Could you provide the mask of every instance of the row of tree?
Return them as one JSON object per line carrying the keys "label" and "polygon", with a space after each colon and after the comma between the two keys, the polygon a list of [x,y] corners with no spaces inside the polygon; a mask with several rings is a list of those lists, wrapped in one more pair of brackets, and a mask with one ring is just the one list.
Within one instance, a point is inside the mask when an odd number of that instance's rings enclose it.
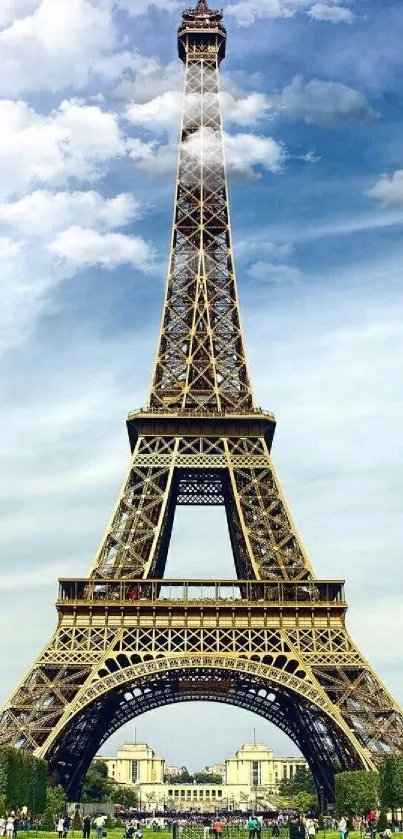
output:
{"label": "row of tree", "polygon": [[182,772],[176,775],[166,774],[164,777],[165,782],[172,785],[177,784],[187,784],[191,783],[202,784],[222,784],[223,780],[221,775],[219,774],[206,771],[201,771],[191,774],[189,772],[186,767],[182,767]]}
{"label": "row of tree", "polygon": [[47,765],[46,761],[36,758],[28,752],[4,745],[0,750],[0,808],[3,814],[7,811],[26,806],[30,812],[35,812],[39,813],[44,811],[46,802],[47,778]]}
{"label": "row of tree", "polygon": [[99,759],[91,763],[85,779],[82,794],[82,802],[108,802],[121,804],[127,808],[138,808],[138,793],[135,788],[114,783],[108,776],[107,764]]}
{"label": "row of tree", "polygon": [[310,770],[305,767],[299,767],[296,771],[291,779],[282,779],[279,784],[279,789],[280,795],[284,800],[284,804],[288,803],[303,812],[306,812],[312,809],[316,809],[318,805],[318,801],[313,776]]}
{"label": "row of tree", "polygon": [[379,773],[362,771],[355,771],[339,773],[335,777],[335,803],[336,811],[339,815],[365,814],[380,807],[382,811],[391,811],[393,816],[395,810],[403,810],[403,755],[392,755],[384,758],[380,766]]}

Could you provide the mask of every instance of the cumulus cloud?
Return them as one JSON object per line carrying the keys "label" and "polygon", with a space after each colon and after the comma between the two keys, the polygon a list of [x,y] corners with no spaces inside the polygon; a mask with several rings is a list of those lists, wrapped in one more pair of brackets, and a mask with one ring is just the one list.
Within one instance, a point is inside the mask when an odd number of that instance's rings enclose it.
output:
{"label": "cumulus cloud", "polygon": [[37,6],[20,1],[19,9],[33,12],[25,17],[19,16],[0,32],[0,60],[2,68],[0,83],[0,93],[4,96],[16,96],[29,91],[43,89],[55,91],[70,87],[79,90],[85,87],[93,75],[97,74],[109,80],[118,78],[124,68],[134,69],[141,63],[135,51],[120,51],[118,31],[114,22],[111,9],[101,8],[98,4],[85,0],[42,0]]}
{"label": "cumulus cloud", "polygon": [[[247,183],[260,177],[259,168],[275,173],[281,171],[286,154],[283,146],[272,138],[248,133],[230,134],[224,132],[224,140],[226,167],[229,175],[234,177],[239,184]],[[130,142],[130,156],[137,168],[157,177],[170,174],[175,170],[177,164],[178,146],[172,143],[158,145],[155,141],[148,143],[139,140]],[[196,132],[190,136],[184,146],[186,153],[196,161],[200,159],[202,153],[205,160],[216,156],[221,143],[220,134],[210,129],[206,128]],[[196,169],[194,176],[198,177]]]}
{"label": "cumulus cloud", "polygon": [[[181,90],[168,90],[147,101],[132,101],[126,108],[125,115],[130,123],[159,133],[178,134],[182,112],[183,108],[187,115],[191,117],[199,112],[201,107],[201,97],[195,93],[184,98]],[[259,92],[255,92],[245,95],[238,92],[223,91],[220,96],[223,117],[225,122],[245,127],[256,124],[258,121],[266,119],[274,110],[273,104],[267,96]],[[208,103],[211,104],[212,96],[208,93]]]}
{"label": "cumulus cloud", "polygon": [[128,106],[125,114],[128,120],[134,125],[142,126],[148,129],[156,131],[165,131],[176,128],[177,134],[179,130],[183,99],[180,91],[168,90],[148,101],[142,102],[133,102]]}
{"label": "cumulus cloud", "polygon": [[303,120],[307,123],[323,126],[340,127],[352,123],[364,122],[375,118],[375,113],[364,96],[360,92],[340,83],[315,79],[305,83],[301,76],[295,76],[291,84],[285,87],[280,95],[274,99],[280,112],[286,117]]}
{"label": "cumulus cloud", "polygon": [[117,266],[130,263],[139,268],[145,269],[150,261],[152,254],[150,246],[139,236],[130,236],[119,233],[100,233],[96,230],[83,228],[76,225],[64,231],[57,234],[56,238],[49,244],[50,252],[68,263],[80,267],[85,267],[99,265],[103,268],[110,269],[116,268]]}
{"label": "cumulus cloud", "polygon": [[313,20],[326,22],[337,23],[345,22],[346,23],[352,23],[355,18],[354,13],[348,8],[340,6],[331,6],[325,3],[315,3],[309,11],[309,15]]}
{"label": "cumulus cloud", "polygon": [[104,176],[106,164],[112,159],[125,153],[125,146],[116,115],[102,111],[98,105],[87,105],[74,100],[64,101],[57,110],[48,115],[42,115],[22,101],[0,100],[0,121],[2,128],[0,139],[0,167],[2,174],[0,185],[0,196],[17,195],[40,183],[64,184],[70,177],[80,181],[92,181]]}
{"label": "cumulus cloud", "polygon": [[250,266],[246,272],[248,276],[260,283],[285,284],[293,284],[299,282],[302,277],[301,271],[297,267],[284,264],[279,264],[263,261],[258,261]]}
{"label": "cumulus cloud", "polygon": [[285,157],[285,152],[282,145],[270,137],[242,133],[233,135],[225,134],[225,151],[228,170],[236,175],[240,175],[250,181],[260,176],[255,167],[260,167],[273,173],[281,172]]}
{"label": "cumulus cloud", "polygon": [[153,260],[152,248],[141,237],[112,232],[134,221],[140,215],[140,205],[132,196],[124,193],[107,199],[95,191],[54,193],[48,190],[39,190],[18,200],[0,202],[0,223],[6,235],[0,237],[0,250],[2,265],[2,304],[0,310],[0,352],[24,341],[35,327],[38,319],[51,310],[54,292],[61,283],[72,278],[81,270],[96,265],[110,269],[128,262],[142,272],[149,270]]}
{"label": "cumulus cloud", "polygon": [[[311,0],[238,0],[238,2],[230,3],[226,10],[227,13],[233,15],[236,19],[238,24],[242,26],[248,26],[252,24],[260,18],[289,18],[300,12],[308,13],[313,20],[332,20],[332,22],[341,22],[345,21],[350,22],[354,17],[351,11],[341,6],[331,6],[332,0],[328,4],[320,3],[313,4]],[[326,17],[325,12],[330,9],[329,15],[333,9],[336,13],[331,17]],[[319,8],[319,12],[312,14],[312,11]]]}
{"label": "cumulus cloud", "polygon": [[41,0],[2,0],[0,7],[0,26],[4,26],[9,24],[21,17],[23,17],[33,12]]}
{"label": "cumulus cloud", "polygon": [[386,174],[382,175],[375,185],[369,189],[365,191],[365,194],[372,198],[379,199],[384,207],[392,205],[403,205],[403,169],[395,171],[390,177]]}
{"label": "cumulus cloud", "polygon": [[125,11],[132,17],[136,17],[145,14],[153,7],[160,10],[168,12],[172,12],[184,7],[181,0],[107,0],[105,1],[115,3],[119,8]]}
{"label": "cumulus cloud", "polygon": [[106,199],[99,193],[94,191],[80,192],[53,192],[46,190],[38,190],[16,201],[0,202],[0,223],[24,236],[37,236],[41,239],[54,232],[72,226],[74,222],[81,226],[98,226],[116,228],[126,225],[140,216],[140,205],[131,194],[122,193],[112,198]]}

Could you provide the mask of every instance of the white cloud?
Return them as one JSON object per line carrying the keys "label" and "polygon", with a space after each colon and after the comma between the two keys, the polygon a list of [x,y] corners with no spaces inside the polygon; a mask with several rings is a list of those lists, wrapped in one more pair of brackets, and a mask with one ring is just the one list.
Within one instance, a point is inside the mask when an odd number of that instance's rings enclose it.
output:
{"label": "white cloud", "polygon": [[250,266],[246,272],[248,276],[260,283],[285,284],[294,284],[300,281],[302,277],[300,270],[296,267],[284,264],[280,264],[263,261],[258,261]]}
{"label": "white cloud", "polygon": [[[182,113],[184,109],[188,117],[200,111],[200,96],[194,95],[189,96],[185,99],[180,90],[168,90],[147,101],[132,101],[128,106],[125,112],[127,119],[134,125],[138,125],[158,133],[162,132],[177,136],[179,131]],[[220,96],[223,117],[225,122],[246,127],[265,119],[273,112],[273,105],[268,97],[261,93],[256,92],[245,95],[228,91],[223,91]],[[209,94],[209,102],[211,102],[211,95]]]}
{"label": "white cloud", "polygon": [[129,193],[122,193],[113,198],[105,199],[100,193],[92,191],[82,192],[59,192],[55,193],[45,190],[38,190],[14,202],[0,202],[0,223],[23,236],[37,237],[41,240],[56,231],[64,229],[76,224],[87,227],[99,225],[114,228],[126,225],[140,216],[140,204]]}
{"label": "white cloud", "polygon": [[125,11],[132,17],[136,17],[146,14],[152,7],[167,12],[172,12],[177,10],[183,8],[183,3],[179,0],[106,0],[107,4],[109,2],[116,3],[116,6]]}
{"label": "white cloud", "polygon": [[61,185],[73,177],[82,181],[96,180],[105,174],[105,166],[112,159],[125,154],[126,150],[116,115],[102,111],[98,105],[87,105],[74,100],[62,102],[59,108],[49,115],[39,114],[22,101],[0,100],[0,121],[2,128],[0,136],[0,167],[2,174],[0,185],[0,196],[18,195],[41,183]]}
{"label": "white cloud", "polygon": [[8,25],[20,17],[24,17],[34,11],[42,0],[2,0],[0,7],[0,27]]}
{"label": "white cloud", "polygon": [[165,93],[175,91],[183,92],[184,68],[181,62],[176,60],[164,65],[156,58],[146,59],[144,58],[137,69],[133,79],[122,79],[112,92],[114,96],[125,101],[131,101],[141,104],[147,103]]}
{"label": "white cloud", "polygon": [[21,243],[14,241],[8,237],[0,236],[0,257],[3,270],[4,270],[5,263],[9,260],[15,259],[18,255],[21,249]]}
{"label": "white cloud", "polygon": [[289,243],[280,243],[274,242],[268,239],[269,231],[263,230],[252,233],[245,238],[238,238],[234,245],[236,258],[242,260],[247,259],[249,262],[257,257],[267,256],[274,261],[281,261],[289,257],[293,251],[293,246]]}
{"label": "white cloud", "polygon": [[183,99],[182,95],[179,91],[169,90],[146,102],[133,102],[127,107],[126,116],[133,125],[139,125],[155,131],[175,130],[178,135],[182,110]]}
{"label": "white cloud", "polygon": [[376,184],[364,193],[370,197],[378,199],[382,202],[382,206],[399,205],[403,205],[403,169],[395,171],[390,177],[386,174],[382,175]]}
{"label": "white cloud", "polygon": [[247,95],[234,94],[230,92],[223,91],[221,94],[222,109],[224,121],[242,126],[254,125],[259,121],[265,119],[272,114],[273,108],[272,104],[269,98],[263,94],[258,92],[253,92]]}
{"label": "white cloud", "polygon": [[337,127],[353,123],[365,122],[374,118],[375,114],[364,96],[359,92],[342,84],[331,81],[325,81],[313,79],[306,84],[301,76],[296,76],[290,85],[285,87],[278,98],[274,97],[278,109],[284,116],[303,120],[309,124]]}
{"label": "white cloud", "polygon": [[325,3],[315,3],[309,11],[309,15],[313,20],[326,22],[337,23],[345,22],[346,23],[351,23],[354,21],[355,17],[354,13],[348,8],[340,6],[331,6]]}
{"label": "white cloud", "polygon": [[[353,13],[343,7],[330,5],[338,0],[329,0],[329,4],[319,3],[313,4],[311,0],[239,0],[238,2],[230,3],[226,9],[226,13],[231,14],[235,17],[239,25],[244,26],[248,26],[252,24],[257,20],[261,18],[289,18],[300,12],[307,12],[314,20],[331,20],[334,22],[352,21],[354,17]],[[331,17],[325,17],[326,10],[330,16],[333,9],[336,13]],[[312,10],[320,8],[318,14],[312,14]],[[323,15],[321,18],[321,7],[323,10]]]}
{"label": "white cloud", "polygon": [[[241,133],[232,135],[224,132],[224,142],[227,171],[240,183],[245,183],[260,177],[259,172],[260,168],[276,173],[281,171],[285,157],[285,152],[283,146],[272,138],[248,133]],[[176,170],[178,153],[178,146],[172,143],[158,145],[154,142],[147,143],[137,140],[130,142],[130,155],[136,167],[155,177],[171,174]],[[185,144],[185,148],[190,157],[199,160],[202,146],[204,159],[215,156],[221,141],[219,134],[208,128],[198,131],[191,135]]]}
{"label": "white cloud", "polygon": [[92,75],[97,74],[109,79],[117,78],[125,67],[135,68],[140,63],[136,52],[120,52],[117,32],[111,11],[87,0],[43,0],[27,17],[16,19],[0,33],[0,60],[2,68],[0,84],[0,93],[5,96],[16,96],[29,91],[44,89],[54,91],[71,87],[77,90],[84,88],[88,83]]}
{"label": "white cloud", "polygon": [[225,134],[225,152],[228,171],[236,175],[240,175],[247,179],[254,179],[259,176],[256,167],[261,167],[266,170],[275,173],[281,171],[286,153],[282,145],[270,137],[242,133],[234,135]]}
{"label": "white cloud", "polygon": [[126,236],[108,231],[127,225],[139,216],[139,205],[132,196],[124,193],[108,199],[95,192],[53,193],[45,190],[35,192],[17,201],[0,202],[0,223],[7,235],[0,238],[0,250],[2,265],[2,304],[0,310],[0,352],[26,340],[40,318],[52,310],[55,291],[61,283],[72,278],[78,271],[95,264],[111,269],[128,261],[140,270],[147,270],[152,259],[151,247],[139,236]]}
{"label": "white cloud", "polygon": [[49,251],[69,264],[80,267],[99,265],[104,268],[113,269],[120,265],[129,263],[141,269],[146,269],[152,258],[151,248],[141,237],[124,235],[120,233],[100,233],[92,229],[87,229],[77,226],[73,226],[68,229],[59,233],[49,245]]}

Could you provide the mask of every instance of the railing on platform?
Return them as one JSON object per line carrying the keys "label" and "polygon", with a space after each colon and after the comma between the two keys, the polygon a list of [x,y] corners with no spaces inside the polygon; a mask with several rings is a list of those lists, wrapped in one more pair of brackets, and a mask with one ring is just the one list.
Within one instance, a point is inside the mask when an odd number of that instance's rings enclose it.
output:
{"label": "railing on platform", "polygon": [[337,580],[327,581],[310,580],[306,581],[267,581],[235,580],[171,580],[167,579],[151,580],[138,579],[128,580],[105,580],[93,578],[70,579],[62,578],[59,582],[59,603],[93,601],[133,603],[137,602],[160,603],[169,602],[192,603],[233,603],[238,606],[246,603],[267,604],[326,604],[333,605],[345,603],[344,588],[344,581]]}

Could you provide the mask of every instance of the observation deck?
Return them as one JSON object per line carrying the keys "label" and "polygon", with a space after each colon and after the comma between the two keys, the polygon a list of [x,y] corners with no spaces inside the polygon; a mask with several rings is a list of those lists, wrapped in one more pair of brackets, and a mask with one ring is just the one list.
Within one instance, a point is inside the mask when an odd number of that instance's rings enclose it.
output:
{"label": "observation deck", "polygon": [[281,615],[288,613],[321,614],[333,613],[336,617],[347,609],[344,592],[344,580],[263,581],[237,580],[134,579],[130,580],[85,578],[61,578],[59,582],[58,611],[64,614],[73,611],[107,611],[111,613],[130,613],[139,610],[143,613],[152,612],[159,615],[181,611],[200,613],[232,612],[250,614],[253,623],[253,612]]}
{"label": "observation deck", "polygon": [[270,452],[276,425],[275,415],[261,409],[229,412],[221,411],[212,411],[180,410],[170,411],[169,408],[160,410],[146,408],[130,412],[126,422],[132,452],[139,435],[212,437],[264,437]]}
{"label": "observation deck", "polygon": [[222,23],[223,15],[223,11],[210,9],[205,0],[198,0],[196,7],[187,9],[182,13],[182,22],[178,30],[178,48],[179,58],[184,62],[186,62],[190,47],[204,47],[209,49],[209,46],[215,46],[219,62],[224,59],[225,55],[226,37],[226,29]]}

